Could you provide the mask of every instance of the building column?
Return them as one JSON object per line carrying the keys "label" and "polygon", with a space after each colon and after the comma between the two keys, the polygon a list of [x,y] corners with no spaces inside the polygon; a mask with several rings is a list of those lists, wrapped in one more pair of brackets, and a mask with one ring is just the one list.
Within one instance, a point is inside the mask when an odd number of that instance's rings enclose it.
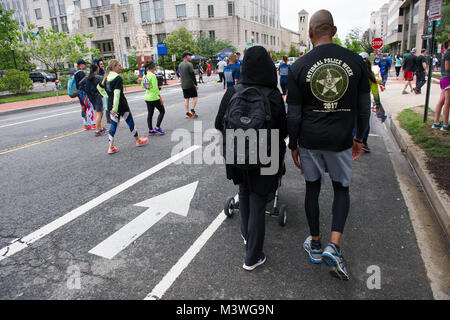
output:
{"label": "building column", "polygon": [[419,16],[419,19],[417,27],[416,46],[418,52],[422,52],[421,51],[423,47],[423,43],[422,36],[424,32],[426,15],[426,0],[420,0],[418,16]]}

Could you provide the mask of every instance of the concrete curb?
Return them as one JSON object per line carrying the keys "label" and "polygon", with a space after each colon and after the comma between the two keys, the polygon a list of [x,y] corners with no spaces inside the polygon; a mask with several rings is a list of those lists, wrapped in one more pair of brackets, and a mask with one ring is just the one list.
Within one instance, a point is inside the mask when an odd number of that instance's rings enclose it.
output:
{"label": "concrete curb", "polygon": [[415,148],[411,147],[414,144],[402,135],[407,135],[406,131],[401,128],[399,122],[390,117],[386,124],[399,146],[402,152],[404,152],[419,179],[432,206],[442,226],[448,237],[450,237],[450,215],[446,207],[446,200],[442,197],[431,176],[425,169],[425,163],[418,157],[417,152],[424,152],[415,150],[418,147],[414,145]]}
{"label": "concrete curb", "polygon": [[[69,105],[78,103],[78,99],[74,98],[72,100],[63,102],[59,102],[51,104],[35,106],[18,109],[9,110],[0,112],[0,117],[6,115],[25,112],[34,110],[39,109],[44,109],[52,107],[57,107]],[[146,90],[142,89],[136,91],[125,93],[126,96],[144,92]],[[181,84],[174,84],[174,85],[163,87],[162,90],[166,88],[182,87],[181,86]]]}

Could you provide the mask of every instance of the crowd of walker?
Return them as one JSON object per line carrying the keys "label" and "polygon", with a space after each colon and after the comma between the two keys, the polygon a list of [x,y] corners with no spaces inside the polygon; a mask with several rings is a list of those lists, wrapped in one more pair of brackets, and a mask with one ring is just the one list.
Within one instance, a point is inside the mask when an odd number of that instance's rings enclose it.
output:
{"label": "crowd of walker", "polygon": [[[430,69],[426,64],[426,50],[418,57],[415,49],[403,57],[396,56],[394,61],[388,55],[376,56],[372,64],[368,53],[358,55],[332,42],[337,31],[331,13],[326,10],[320,10],[313,15],[310,22],[309,35],[314,48],[290,66],[285,56],[277,70],[268,52],[261,45],[248,48],[242,62],[239,54],[233,53],[228,58],[228,63],[223,60],[218,63],[216,70],[225,91],[215,121],[215,128],[224,133],[227,125],[226,114],[236,95],[242,95],[246,88],[256,88],[267,98],[270,130],[278,130],[280,139],[279,158],[282,164],[287,149],[284,141],[288,136],[293,162],[305,177],[306,189],[304,207],[310,231],[303,245],[309,259],[314,264],[325,263],[329,265],[331,274],[342,280],[348,280],[349,276],[340,246],[350,208],[350,185],[353,161],[360,159],[363,151],[370,152],[367,142],[371,109],[381,121],[385,121],[386,114],[380,100],[379,87],[383,91],[387,84],[391,68],[395,67],[397,78],[403,69],[406,83],[403,94],[409,86],[412,93],[420,94],[427,74],[437,67],[435,61]],[[118,60],[110,60],[105,70],[102,59],[92,63],[89,75],[85,77],[86,62],[79,59],[75,76],[85,129],[95,129],[95,136],[101,136],[107,132],[102,126],[103,107],[107,109],[106,115],[109,125],[109,155],[119,152],[114,142],[120,118],[124,118],[138,147],[146,144],[150,138],[140,137],[136,129],[132,114],[123,91],[122,66]],[[285,173],[282,165],[275,175],[263,175],[260,168],[245,169],[227,163],[226,168],[227,178],[239,186],[239,198],[241,218],[241,233],[246,249],[244,270],[252,271],[266,262],[266,256],[263,250],[265,234],[265,207],[269,196],[277,191],[280,177]],[[164,104],[158,85],[155,62],[150,61],[145,66],[145,73],[142,79],[148,113],[147,123],[150,137],[165,134],[161,126],[165,113]],[[185,51],[179,69],[187,119],[199,117],[195,110],[198,100],[198,84],[191,61],[193,54]],[[448,122],[450,99],[450,53],[447,39],[441,65],[441,98],[436,108],[436,120],[433,127],[449,131]],[[324,249],[321,243],[319,197],[325,173],[329,173],[334,191],[331,236]],[[156,108],[159,113],[155,128],[152,119]],[[415,73],[417,78],[417,86],[411,86]],[[207,70],[208,78],[213,72],[208,64]],[[442,125],[439,121],[442,109],[444,118]],[[248,122],[251,118],[241,116]],[[200,66],[200,75],[204,72]]]}

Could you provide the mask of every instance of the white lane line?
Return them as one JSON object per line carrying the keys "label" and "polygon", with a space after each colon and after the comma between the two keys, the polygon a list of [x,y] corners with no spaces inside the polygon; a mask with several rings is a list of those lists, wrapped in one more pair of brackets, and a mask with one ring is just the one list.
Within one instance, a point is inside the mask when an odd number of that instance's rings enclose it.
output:
{"label": "white lane line", "polygon": [[65,225],[83,215],[87,212],[120,193],[149,177],[157,172],[189,155],[201,147],[202,146],[193,146],[176,155],[127,181],[96,198],[66,214],[34,232],[12,243],[8,246],[0,249],[0,261],[21,251],[40,239]]}
{"label": "white lane line", "polygon": [[[222,224],[227,218],[223,210],[217,217],[209,226],[200,236],[188,250],[171,269],[164,277],[160,283],[143,299],[146,300],[157,300],[162,298],[167,291],[173,284],[180,275],[196,256],[208,241],[214,234]],[[238,201],[238,194],[235,198],[235,201]]]}
{"label": "white lane line", "polygon": [[40,120],[43,120],[56,117],[63,115],[71,114],[75,113],[79,113],[82,111],[73,111],[69,112],[61,113],[45,117],[38,118],[34,119],[26,120],[27,121],[18,122],[10,124],[0,126],[0,128],[2,128],[19,125]]}
{"label": "white lane line", "polygon": [[[27,115],[19,117],[10,118],[6,119],[0,119],[0,122],[10,122],[12,121],[24,119],[41,115],[53,114],[55,112],[53,111],[49,111],[45,112],[35,113],[32,115]],[[61,108],[60,111],[76,110],[80,110],[81,113],[81,111],[79,105],[75,110],[75,107],[71,106],[73,107]]]}

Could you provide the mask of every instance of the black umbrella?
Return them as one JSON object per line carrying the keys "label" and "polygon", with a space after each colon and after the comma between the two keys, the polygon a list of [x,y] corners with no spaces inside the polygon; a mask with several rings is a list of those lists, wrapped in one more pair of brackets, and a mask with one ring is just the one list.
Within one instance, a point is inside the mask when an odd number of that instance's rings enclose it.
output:
{"label": "black umbrella", "polygon": [[223,49],[213,56],[216,57],[221,57],[228,56],[234,52],[232,50],[228,48],[225,48]]}

